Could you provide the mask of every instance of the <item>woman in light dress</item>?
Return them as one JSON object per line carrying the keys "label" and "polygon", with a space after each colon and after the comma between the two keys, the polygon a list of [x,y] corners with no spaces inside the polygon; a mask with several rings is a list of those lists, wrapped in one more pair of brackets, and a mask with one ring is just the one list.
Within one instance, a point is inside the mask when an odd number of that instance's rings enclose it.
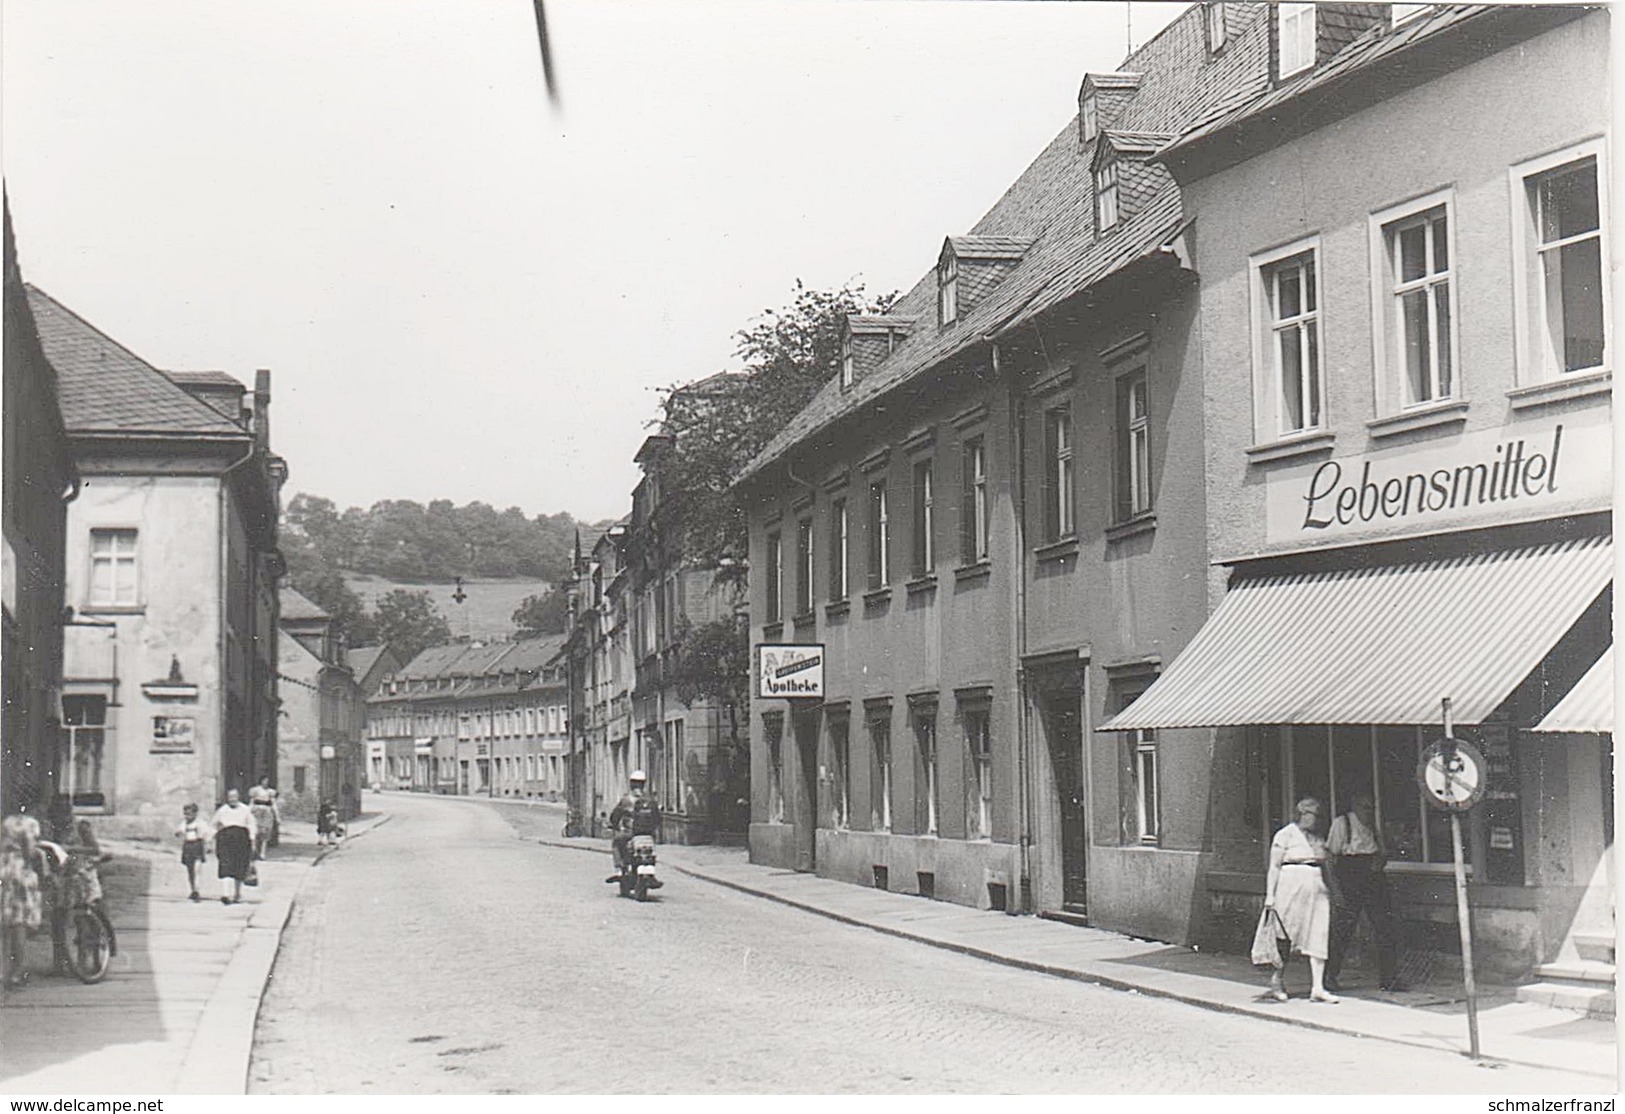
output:
{"label": "woman in light dress", "polygon": [[4,984],[7,989],[19,988],[27,978],[24,962],[28,934],[41,926],[43,911],[39,866],[39,842],[41,835],[39,822],[31,816],[15,815],[6,817],[0,827],[0,929],[3,933],[4,953]]}
{"label": "woman in light dress", "polygon": [[[1341,1001],[1323,986],[1332,906],[1324,872],[1327,849],[1323,832],[1324,807],[1316,797],[1305,797],[1296,804],[1296,820],[1282,827],[1272,838],[1266,887],[1265,907],[1276,912],[1282,929],[1290,940],[1292,952],[1309,958],[1312,981],[1311,1001],[1331,1004]],[[1289,998],[1282,981],[1284,965],[1272,969],[1269,990],[1270,997],[1283,1002]]]}

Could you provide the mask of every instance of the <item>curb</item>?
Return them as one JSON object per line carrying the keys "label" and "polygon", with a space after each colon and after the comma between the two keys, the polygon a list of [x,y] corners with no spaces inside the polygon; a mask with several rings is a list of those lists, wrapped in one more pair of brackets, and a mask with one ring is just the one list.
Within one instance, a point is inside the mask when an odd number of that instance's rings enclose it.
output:
{"label": "curb", "polygon": [[323,847],[307,865],[293,893],[267,901],[252,912],[242,937],[204,1009],[176,1080],[177,1094],[247,1095],[255,1032],[263,998],[280,949],[281,939],[304,888],[309,884],[315,868],[334,852],[387,822],[393,814],[385,813],[340,843]]}
{"label": "curb", "polygon": [[[1243,1005],[1221,1002],[1173,990],[1147,986],[1104,974],[1036,962],[879,924],[709,874],[698,868],[683,865],[667,858],[673,869],[686,876],[852,926],[1008,967],[1024,970],[1138,995],[1179,1002],[1206,1010],[1257,1019],[1287,1026],[1357,1038],[1414,1047],[1466,1057],[1467,1053],[1424,1041],[1367,1033],[1326,1023],[1290,1017]],[[1592,1072],[1508,1056],[1482,1055],[1479,1062],[1488,1068],[1511,1065],[1613,1079],[1608,1072]],[[609,854],[607,849],[538,838],[541,845]]]}

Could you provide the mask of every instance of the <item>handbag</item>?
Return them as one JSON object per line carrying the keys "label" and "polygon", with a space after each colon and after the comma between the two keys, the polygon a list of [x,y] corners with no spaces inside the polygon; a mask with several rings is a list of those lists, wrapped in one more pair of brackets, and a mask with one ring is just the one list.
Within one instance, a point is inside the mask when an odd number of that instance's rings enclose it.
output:
{"label": "handbag", "polygon": [[1284,966],[1280,942],[1286,939],[1290,948],[1290,941],[1278,914],[1273,907],[1265,907],[1261,913],[1251,948],[1251,960],[1254,965],[1279,969]]}
{"label": "handbag", "polygon": [[249,886],[259,886],[259,879],[256,865],[251,862],[246,875],[243,880],[243,884]]}

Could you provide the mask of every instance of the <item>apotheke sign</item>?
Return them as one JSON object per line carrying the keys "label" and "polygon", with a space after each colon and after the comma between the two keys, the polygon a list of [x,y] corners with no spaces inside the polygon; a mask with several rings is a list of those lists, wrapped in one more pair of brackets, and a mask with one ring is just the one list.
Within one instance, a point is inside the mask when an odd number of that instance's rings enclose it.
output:
{"label": "apotheke sign", "polygon": [[824,659],[825,647],[821,644],[797,644],[793,645],[764,645],[759,648],[759,696],[766,698],[822,698],[824,694]]}
{"label": "apotheke sign", "polygon": [[1567,512],[1607,509],[1611,495],[1611,433],[1606,414],[1586,413],[1508,428],[1483,430],[1439,442],[1330,459],[1272,474],[1267,484],[1267,542],[1302,547],[1367,536],[1397,536]]}

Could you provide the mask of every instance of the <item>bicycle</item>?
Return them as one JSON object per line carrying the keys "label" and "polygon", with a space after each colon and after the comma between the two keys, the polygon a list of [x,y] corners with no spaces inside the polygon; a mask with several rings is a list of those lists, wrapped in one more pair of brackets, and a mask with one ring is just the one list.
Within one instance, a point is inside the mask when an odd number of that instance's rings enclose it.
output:
{"label": "bicycle", "polygon": [[[49,866],[58,874],[59,885],[55,889],[66,912],[65,938],[67,944],[65,957],[69,970],[84,984],[101,982],[110,968],[111,957],[117,953],[116,932],[101,903],[98,863],[112,858],[109,854],[75,847],[70,850],[50,841],[40,842]],[[58,914],[58,910],[52,910],[53,921]]]}

